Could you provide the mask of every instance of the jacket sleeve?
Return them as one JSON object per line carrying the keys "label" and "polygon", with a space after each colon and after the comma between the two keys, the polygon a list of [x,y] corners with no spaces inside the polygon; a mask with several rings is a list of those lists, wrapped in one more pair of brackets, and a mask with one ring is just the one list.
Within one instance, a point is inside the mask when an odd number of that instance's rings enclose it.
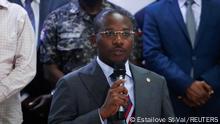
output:
{"label": "jacket sleeve", "polygon": [[168,90],[166,81],[164,78],[163,83],[162,89],[163,87],[162,92],[163,90],[162,104],[162,117],[166,118],[167,119],[171,117],[175,117],[172,105],[170,99]]}
{"label": "jacket sleeve", "polygon": [[212,68],[207,71],[201,75],[201,78],[206,81],[209,85],[211,85],[215,92],[219,92],[220,84],[220,65],[219,63]]}
{"label": "jacket sleeve", "polygon": [[158,23],[159,21],[155,19],[155,15],[151,10],[147,9],[146,8],[145,13],[143,31],[143,56],[146,63],[146,68],[147,68],[160,74],[164,76],[168,82],[168,86],[174,90],[178,95],[184,95],[186,88],[190,86],[193,81],[191,77],[181,70],[179,66],[167,57],[163,50],[163,45],[162,40],[163,40],[160,36],[160,27]]}

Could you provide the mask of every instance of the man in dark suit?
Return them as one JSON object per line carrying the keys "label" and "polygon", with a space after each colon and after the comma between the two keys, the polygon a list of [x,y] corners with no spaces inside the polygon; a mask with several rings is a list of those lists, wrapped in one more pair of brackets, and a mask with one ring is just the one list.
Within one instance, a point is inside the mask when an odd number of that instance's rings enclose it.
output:
{"label": "man in dark suit", "polygon": [[[134,38],[134,35],[132,22],[128,15],[118,10],[105,10],[95,17],[95,34],[92,39],[96,46],[98,51],[98,57],[87,65],[63,77],[59,81],[52,100],[51,109],[49,116],[49,124],[59,124],[57,123],[67,124],[71,123],[78,124],[89,124],[114,123],[117,119],[114,118],[120,106],[125,106],[127,114],[125,116],[126,123],[130,123],[132,121],[131,117],[159,118],[163,117],[165,118],[174,116],[171,104],[169,98],[168,90],[166,86],[166,82],[164,78],[152,72],[136,66],[130,63],[128,59],[131,52]],[[116,63],[123,63],[122,66],[125,66],[125,72],[124,79],[113,81],[111,76],[114,69],[113,68]]]}
{"label": "man in dark suit", "polygon": [[[48,94],[51,92],[51,88],[50,84],[44,77],[43,68],[38,55],[37,60],[37,73],[35,77],[30,83],[30,84],[25,87],[22,91],[21,96],[22,94],[22,108],[24,117],[24,121],[23,124],[42,124],[47,123],[47,113],[48,108],[47,107],[46,102],[42,105],[46,98],[50,96],[46,95],[42,95],[44,94]],[[35,22],[32,26],[34,26],[36,37],[36,42],[38,43],[38,47],[40,44],[39,39],[41,30],[43,25],[43,23],[48,14],[57,8],[69,2],[71,0],[30,0]],[[16,3],[26,8],[25,6],[26,0],[8,0],[8,1]],[[30,14],[29,11],[28,14]]]}
{"label": "man in dark suit", "polygon": [[220,16],[218,12],[220,11],[220,0],[163,0],[150,5],[145,11],[145,17],[143,29],[144,33],[143,41],[144,39],[143,47],[144,51],[143,55],[146,61],[146,68],[148,68],[163,75],[167,80],[175,112],[177,116],[216,116],[220,117],[219,105],[220,103],[220,55]]}

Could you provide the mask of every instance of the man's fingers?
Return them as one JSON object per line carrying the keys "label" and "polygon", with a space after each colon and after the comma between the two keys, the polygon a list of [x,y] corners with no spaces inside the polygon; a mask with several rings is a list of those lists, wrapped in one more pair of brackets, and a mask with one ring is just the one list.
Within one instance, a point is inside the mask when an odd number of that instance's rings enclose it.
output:
{"label": "man's fingers", "polygon": [[186,95],[188,100],[193,103],[197,105],[198,106],[199,106],[206,103],[207,99],[206,97],[202,97],[193,90],[192,89],[188,89],[187,92],[187,94]]}
{"label": "man's fingers", "polygon": [[213,94],[214,94],[214,92],[213,88],[204,81],[202,81],[203,85],[203,88],[208,92],[209,96]]}
{"label": "man's fingers", "polygon": [[127,97],[123,97],[121,96],[116,99],[115,100],[115,105],[118,106],[126,106],[128,102],[129,101],[125,98]]}
{"label": "man's fingers", "polygon": [[125,80],[122,79],[120,80],[115,81],[111,87],[111,89],[113,89],[122,85],[125,83]]}
{"label": "man's fingers", "polygon": [[120,86],[118,87],[114,89],[113,88],[113,92],[120,93],[118,94],[123,94],[127,95],[128,93],[128,91],[124,86]]}
{"label": "man's fingers", "polygon": [[197,104],[193,102],[189,99],[185,98],[183,98],[183,101],[187,106],[192,107],[196,107],[197,105]]}

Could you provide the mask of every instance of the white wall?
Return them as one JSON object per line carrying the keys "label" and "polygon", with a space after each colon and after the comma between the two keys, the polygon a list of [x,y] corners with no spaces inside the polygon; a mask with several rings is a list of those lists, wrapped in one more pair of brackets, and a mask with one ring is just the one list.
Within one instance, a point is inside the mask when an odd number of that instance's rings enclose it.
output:
{"label": "white wall", "polygon": [[156,0],[107,0],[117,5],[122,7],[123,8],[127,10],[133,14],[134,14],[139,10],[151,3],[155,1]]}

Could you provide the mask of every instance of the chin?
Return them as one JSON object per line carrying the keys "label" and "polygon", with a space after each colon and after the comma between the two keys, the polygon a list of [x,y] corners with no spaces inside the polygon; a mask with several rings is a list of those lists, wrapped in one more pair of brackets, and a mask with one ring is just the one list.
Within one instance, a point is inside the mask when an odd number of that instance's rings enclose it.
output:
{"label": "chin", "polygon": [[126,57],[115,57],[111,60],[115,63],[123,63],[127,61],[129,59]]}

